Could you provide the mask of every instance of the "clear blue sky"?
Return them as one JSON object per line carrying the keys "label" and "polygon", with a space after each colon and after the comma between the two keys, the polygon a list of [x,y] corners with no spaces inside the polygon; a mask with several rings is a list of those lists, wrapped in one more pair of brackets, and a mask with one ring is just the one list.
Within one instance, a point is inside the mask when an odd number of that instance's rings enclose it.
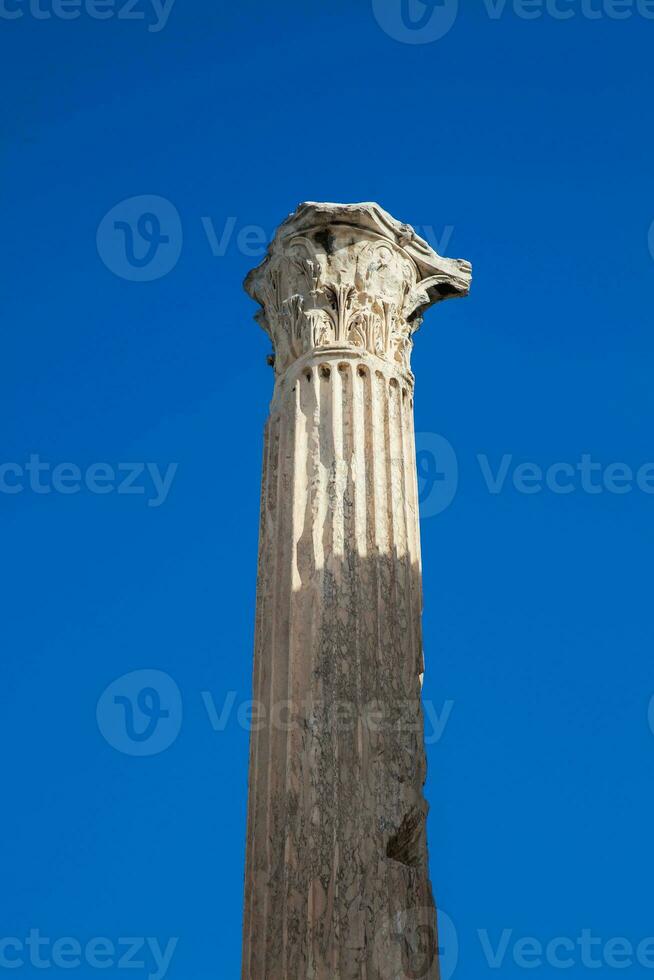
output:
{"label": "clear blue sky", "polygon": [[[149,0],[138,0],[131,20],[85,2],[75,20],[52,15],[52,0],[4,0],[0,29],[2,82],[1,384],[3,489],[0,495],[4,608],[0,724],[4,800],[0,808],[0,938],[74,937],[84,951],[73,977],[117,976],[120,937],[179,938],[166,975],[181,980],[232,980],[239,975],[248,738],[236,712],[250,696],[261,438],[270,392],[269,345],[240,286],[259,242],[302,200],[375,201],[475,266],[472,296],[432,310],[415,342],[416,426],[427,449],[420,464],[426,474],[450,466],[445,480],[424,483],[425,698],[450,713],[441,739],[429,746],[430,860],[436,896],[454,922],[460,944],[456,980],[493,976],[478,930],[487,930],[493,949],[512,931],[501,976],[523,976],[513,944],[523,938],[598,936],[597,957],[615,936],[637,944],[654,933],[651,911],[654,742],[647,711],[654,688],[652,642],[653,471],[636,472],[654,459],[652,362],[654,259],[647,240],[654,219],[652,97],[654,25],[636,6],[621,20],[606,0],[566,0],[533,20],[508,5],[463,2],[452,28],[436,40],[416,36],[454,9],[387,2],[330,2],[177,0],[163,25]],[[125,753],[102,694],[113,681],[138,669],[169,674],[171,744],[144,758]],[[135,215],[121,201],[147,195],[170,203],[150,202],[132,263],[119,259]],[[452,455],[428,457],[435,433],[448,441],[458,462],[458,492],[440,514],[433,495],[454,484]],[[110,939],[104,972],[92,966],[86,944],[99,937]],[[150,463],[131,485],[144,493],[117,493],[127,463]],[[15,944],[2,953],[25,962],[15,977],[43,974]],[[149,240],[168,237],[147,282]],[[140,954],[133,978],[155,975],[153,955]],[[585,453],[594,469],[547,471],[554,464],[580,465]],[[568,976],[587,976],[578,945]],[[557,977],[561,971],[547,961],[533,974]],[[651,976],[636,961],[624,975]],[[490,493],[501,464],[507,479]]]}

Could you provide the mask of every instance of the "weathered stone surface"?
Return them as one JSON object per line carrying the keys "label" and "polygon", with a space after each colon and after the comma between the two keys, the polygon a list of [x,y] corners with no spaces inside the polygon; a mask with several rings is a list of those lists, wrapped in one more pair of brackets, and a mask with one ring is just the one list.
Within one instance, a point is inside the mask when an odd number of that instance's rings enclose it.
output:
{"label": "weathered stone surface", "polygon": [[469,263],[441,258],[406,225],[402,225],[376,205],[304,204],[280,227],[263,263],[246,278],[246,290],[263,306],[259,318],[275,347],[275,389],[265,436],[253,698],[266,706],[266,724],[253,732],[251,743],[243,966],[243,980],[397,980],[438,977],[435,910],[427,869],[425,775],[420,679],[422,673],[420,553],[413,417],[413,376],[410,369],[411,338],[423,311],[438,300],[468,293]]}

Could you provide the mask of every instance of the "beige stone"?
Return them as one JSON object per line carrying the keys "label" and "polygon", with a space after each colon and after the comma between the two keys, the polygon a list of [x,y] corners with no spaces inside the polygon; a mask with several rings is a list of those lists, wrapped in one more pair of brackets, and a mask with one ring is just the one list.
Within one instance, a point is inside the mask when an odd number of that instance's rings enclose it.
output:
{"label": "beige stone", "polygon": [[304,204],[280,226],[262,264],[246,278],[246,290],[262,306],[258,318],[274,345],[275,388],[265,435],[253,696],[265,707],[266,723],[253,732],[251,742],[243,964],[243,980],[397,980],[438,977],[435,909],[428,873],[424,799],[425,761],[420,686],[423,663],[421,640],[421,570],[413,416],[412,338],[426,308],[446,298],[467,295],[471,276],[469,263],[440,257],[410,227],[395,220],[376,204]]}

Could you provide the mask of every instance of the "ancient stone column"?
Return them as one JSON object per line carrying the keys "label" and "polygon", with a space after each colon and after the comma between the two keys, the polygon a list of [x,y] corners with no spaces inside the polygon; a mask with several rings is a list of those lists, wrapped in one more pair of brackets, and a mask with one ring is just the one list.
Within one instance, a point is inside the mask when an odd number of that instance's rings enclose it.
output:
{"label": "ancient stone column", "polygon": [[243,963],[243,980],[397,980],[438,977],[436,915],[428,871],[423,788],[426,772],[420,692],[422,671],[420,541],[413,419],[414,378],[410,366],[412,337],[429,305],[468,292],[471,274],[468,262],[441,258],[407,225],[398,222],[376,204],[304,204],[280,226],[262,264],[246,277],[246,290],[262,307],[257,317],[274,346],[275,387],[265,437],[262,491],[253,697],[259,704],[251,741]]}

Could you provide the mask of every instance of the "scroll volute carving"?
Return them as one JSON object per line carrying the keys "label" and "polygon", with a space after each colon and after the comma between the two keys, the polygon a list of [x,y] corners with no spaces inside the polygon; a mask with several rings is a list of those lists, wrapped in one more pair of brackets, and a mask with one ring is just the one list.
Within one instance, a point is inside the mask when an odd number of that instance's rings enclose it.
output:
{"label": "scroll volute carving", "polygon": [[[455,283],[447,264],[456,260],[441,259],[405,225],[400,225],[376,205],[303,205],[281,226],[263,263],[248,276],[245,286],[250,295],[262,305],[257,318],[270,337],[275,351],[275,371],[279,375],[304,354],[326,347],[356,347],[395,363],[401,371],[410,372],[411,337],[421,322],[421,311],[448,295],[466,295],[470,277],[467,262],[455,265],[460,277]],[[407,241],[415,241],[445,268],[432,270],[435,274],[428,277],[406,247]],[[392,234],[381,234],[376,227],[367,227],[361,216],[371,221],[383,216]],[[294,232],[293,223],[310,226]]]}

